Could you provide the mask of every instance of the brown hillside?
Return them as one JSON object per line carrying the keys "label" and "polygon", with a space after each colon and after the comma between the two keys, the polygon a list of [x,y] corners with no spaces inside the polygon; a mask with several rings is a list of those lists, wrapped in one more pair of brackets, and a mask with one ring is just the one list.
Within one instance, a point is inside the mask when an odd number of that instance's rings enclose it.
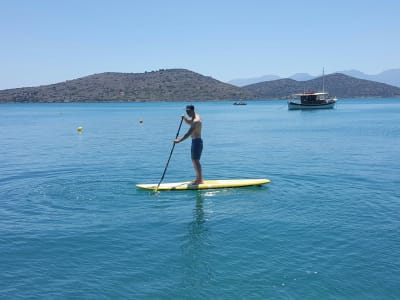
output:
{"label": "brown hillside", "polygon": [[105,101],[179,101],[202,100],[219,100],[232,99],[232,100],[252,98],[252,93],[242,89],[199,74],[185,69],[172,69],[141,73],[106,73],[96,74],[81,78],[60,83],[50,85],[35,87],[12,89],[0,91],[0,102],[82,102]]}

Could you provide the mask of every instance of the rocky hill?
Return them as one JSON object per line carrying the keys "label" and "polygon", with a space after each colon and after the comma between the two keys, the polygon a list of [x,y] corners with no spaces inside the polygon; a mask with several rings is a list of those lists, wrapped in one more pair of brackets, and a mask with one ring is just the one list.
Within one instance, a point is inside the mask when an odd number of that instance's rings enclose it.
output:
{"label": "rocky hill", "polygon": [[96,74],[81,78],[60,83],[36,87],[11,89],[0,91],[0,102],[90,102],[113,101],[181,101],[200,100],[249,99],[253,98],[253,93],[235,86],[221,82],[215,79],[184,69],[169,69],[150,72],[140,73],[106,73]]}
{"label": "rocky hill", "polygon": [[[334,74],[326,75],[324,78],[325,91],[331,95],[340,98],[380,97],[400,97],[400,88],[385,84],[351,77],[343,74],[336,73]],[[246,90],[254,94],[256,98],[271,99],[285,99],[290,98],[292,94],[299,93],[306,91],[322,91],[322,76],[314,79],[306,81],[298,81],[291,79],[282,79],[258,83],[242,87]]]}
{"label": "rocky hill", "polygon": [[[185,69],[170,69],[141,73],[102,73],[60,83],[49,85],[4,90],[0,91],[0,103],[31,102],[91,102],[114,101],[182,101],[205,100],[241,100],[264,99],[289,99],[293,94],[305,91],[322,91],[322,77],[306,81],[297,81],[293,79],[283,79],[268,81],[250,85],[240,88]],[[337,73],[324,76],[326,91],[339,98],[378,97],[400,97],[400,88],[381,83],[360,79]]]}

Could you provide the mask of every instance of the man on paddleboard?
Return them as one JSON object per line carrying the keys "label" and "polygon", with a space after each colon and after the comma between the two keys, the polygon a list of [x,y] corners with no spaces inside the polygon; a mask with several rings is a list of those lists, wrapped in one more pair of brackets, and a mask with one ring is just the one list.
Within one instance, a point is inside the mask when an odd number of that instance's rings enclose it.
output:
{"label": "man on paddleboard", "polygon": [[203,183],[202,170],[200,160],[203,148],[203,142],[201,137],[202,123],[201,117],[196,113],[193,105],[186,105],[186,113],[191,118],[188,118],[183,115],[182,118],[190,127],[186,134],[181,138],[175,139],[174,143],[176,144],[186,140],[190,135],[192,139],[191,152],[191,157],[192,161],[196,174],[196,179],[191,183],[197,185]]}

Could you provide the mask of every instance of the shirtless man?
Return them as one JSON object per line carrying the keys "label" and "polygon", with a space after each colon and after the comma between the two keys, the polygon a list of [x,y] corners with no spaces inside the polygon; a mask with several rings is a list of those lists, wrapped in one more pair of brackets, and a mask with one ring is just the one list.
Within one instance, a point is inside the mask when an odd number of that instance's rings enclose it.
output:
{"label": "shirtless man", "polygon": [[190,127],[186,134],[183,137],[175,139],[175,144],[179,143],[186,140],[190,135],[192,139],[191,152],[191,157],[192,161],[196,174],[196,179],[191,183],[196,185],[203,183],[202,170],[200,162],[200,159],[203,147],[203,142],[201,136],[202,125],[202,121],[199,115],[195,111],[193,105],[186,105],[186,112],[189,117],[182,116],[183,119]]}

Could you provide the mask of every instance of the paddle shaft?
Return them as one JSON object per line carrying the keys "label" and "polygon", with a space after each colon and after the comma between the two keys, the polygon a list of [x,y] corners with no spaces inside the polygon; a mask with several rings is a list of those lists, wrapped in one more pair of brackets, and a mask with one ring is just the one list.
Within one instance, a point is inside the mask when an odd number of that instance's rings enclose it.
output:
{"label": "paddle shaft", "polygon": [[[171,149],[169,157],[165,167],[164,171],[155,191],[157,191],[160,185],[163,180],[167,170],[170,160],[172,156],[173,151],[175,147],[175,140],[173,143],[172,149]],[[181,127],[183,120],[183,116],[179,125],[179,126],[175,139],[177,139],[178,138]]]}

